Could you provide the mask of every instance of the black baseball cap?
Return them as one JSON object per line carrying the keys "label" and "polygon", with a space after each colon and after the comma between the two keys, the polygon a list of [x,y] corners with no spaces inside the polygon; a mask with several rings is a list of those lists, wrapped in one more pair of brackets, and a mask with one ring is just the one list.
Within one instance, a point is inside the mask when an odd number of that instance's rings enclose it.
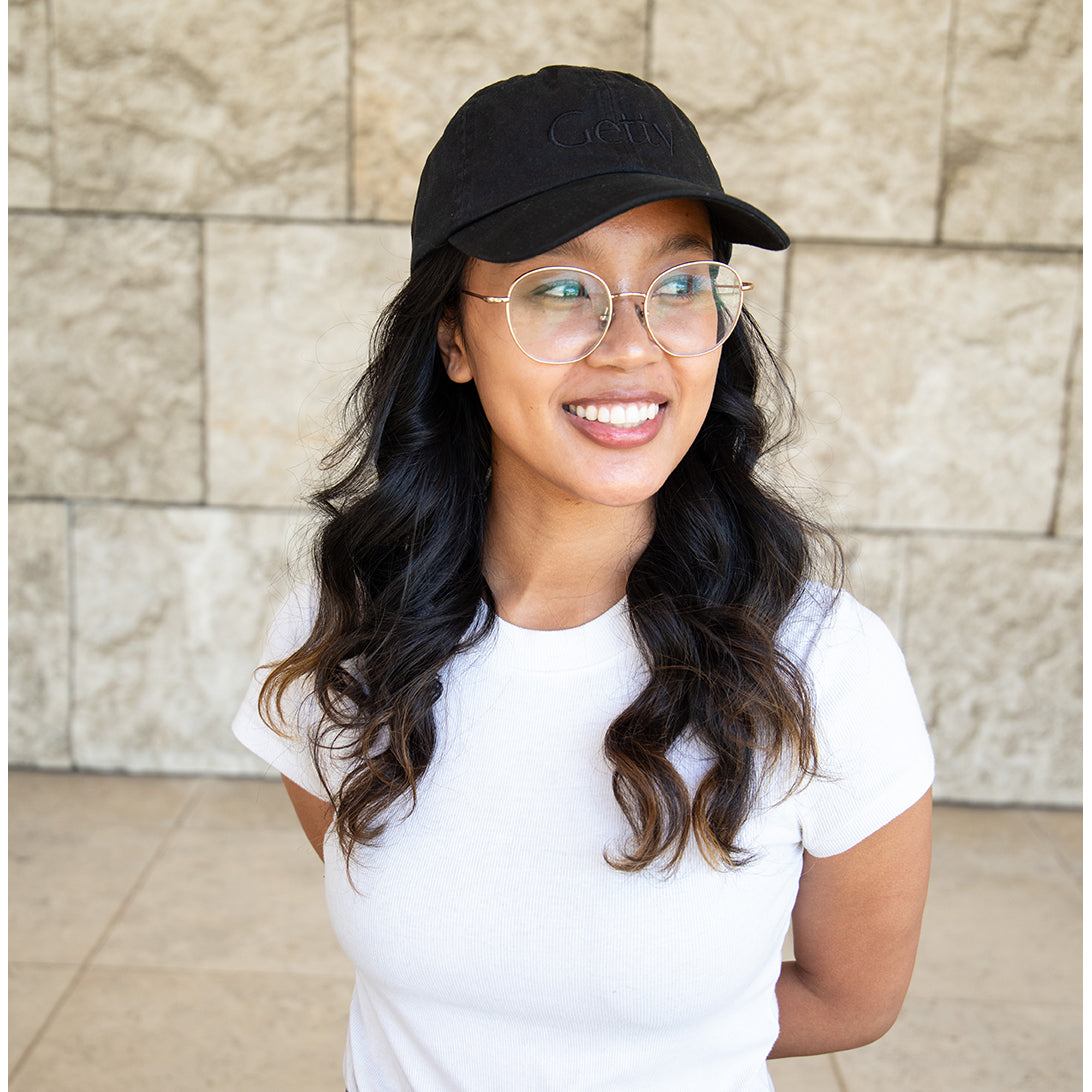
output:
{"label": "black baseball cap", "polygon": [[517,262],[553,248],[619,214],[649,202],[673,198],[693,198],[705,202],[716,230],[725,240],[779,251],[789,246],[788,236],[774,221],[752,205],[725,193],[711,160],[692,122],[660,89],[634,75],[588,67],[550,66],[530,75],[519,75],[478,90],[456,113],[425,162],[412,219],[412,266],[446,241],[472,257],[495,262]]}

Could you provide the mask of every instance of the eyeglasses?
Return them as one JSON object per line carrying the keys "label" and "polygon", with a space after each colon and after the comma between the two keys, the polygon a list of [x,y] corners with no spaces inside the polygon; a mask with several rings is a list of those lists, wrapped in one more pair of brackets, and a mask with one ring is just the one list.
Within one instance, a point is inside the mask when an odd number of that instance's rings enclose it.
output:
{"label": "eyeglasses", "polygon": [[505,304],[509,328],[517,345],[528,357],[545,364],[569,364],[589,356],[605,339],[614,314],[614,300],[636,296],[635,308],[649,335],[664,352],[675,357],[694,357],[713,351],[727,339],[741,316],[743,292],[754,286],[742,280],[733,268],[720,262],[702,261],[680,264],[658,275],[646,292],[612,292],[599,276],[575,267],[550,267],[527,271],[513,282],[506,297],[483,295],[463,289],[464,293],[488,303]]}

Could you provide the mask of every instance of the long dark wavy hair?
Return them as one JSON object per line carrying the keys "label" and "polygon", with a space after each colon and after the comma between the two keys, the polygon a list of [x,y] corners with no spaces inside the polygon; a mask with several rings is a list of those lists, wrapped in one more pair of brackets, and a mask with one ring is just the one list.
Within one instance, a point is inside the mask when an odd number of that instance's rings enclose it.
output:
{"label": "long dark wavy hair", "polygon": [[[435,337],[440,323],[459,315],[466,256],[447,245],[423,260],[382,315],[373,334],[370,364],[348,399],[345,434],[323,464],[334,478],[311,498],[322,519],[313,549],[319,599],[313,626],[302,646],[271,668],[259,700],[266,723],[282,733],[284,695],[301,686],[316,697],[322,720],[310,728],[315,763],[332,802],[342,853],[377,840],[396,802],[415,803],[418,783],[437,748],[434,708],[445,664],[488,634],[497,615],[482,567],[491,460],[490,429],[473,384],[453,384],[445,372]],[[653,536],[630,572],[626,589],[630,623],[648,668],[647,685],[607,728],[603,750],[613,769],[613,793],[633,833],[626,846],[603,850],[613,867],[634,872],[657,862],[668,870],[677,865],[691,837],[710,864],[722,868],[748,859],[738,837],[771,761],[787,757],[799,783],[817,770],[809,691],[801,671],[777,646],[778,631],[820,558],[840,560],[834,542],[764,480],[757,462],[779,440],[756,396],[779,392],[783,420],[793,421],[791,394],[775,357],[746,312],[722,350],[710,411],[691,448],[655,497]],[[689,735],[711,756],[708,770],[692,794],[668,756],[673,743]],[[349,773],[332,786],[322,773],[332,753]],[[715,239],[718,255],[728,256],[731,247]]]}

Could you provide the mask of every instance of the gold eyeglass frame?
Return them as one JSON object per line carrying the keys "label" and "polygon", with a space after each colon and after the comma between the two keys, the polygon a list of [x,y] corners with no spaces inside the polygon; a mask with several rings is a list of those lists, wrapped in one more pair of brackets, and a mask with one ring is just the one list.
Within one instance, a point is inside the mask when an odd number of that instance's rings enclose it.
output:
{"label": "gold eyeglass frame", "polygon": [[[571,364],[590,356],[602,343],[610,328],[614,315],[614,300],[624,297],[640,297],[644,305],[637,305],[638,316],[647,334],[665,354],[683,359],[706,355],[723,345],[738,323],[743,307],[743,293],[754,288],[753,282],[742,280],[736,270],[727,263],[697,260],[678,264],[656,275],[645,292],[624,292],[612,293],[604,280],[596,274],[578,267],[548,266],[529,270],[514,279],[506,296],[499,297],[480,294],[461,288],[462,293],[491,304],[505,304],[507,322],[512,338],[523,353],[536,362],[546,364]],[[608,310],[598,340],[579,357],[563,361],[546,360],[529,353],[519,340],[513,327],[510,305],[516,285],[524,279],[547,270],[578,273],[601,283],[608,299]],[[650,303],[650,293],[659,281],[675,271],[694,265],[715,265],[729,270],[740,285],[739,304],[730,324],[722,337],[711,347],[699,353],[685,354],[672,353],[659,340],[647,324],[645,315]]]}

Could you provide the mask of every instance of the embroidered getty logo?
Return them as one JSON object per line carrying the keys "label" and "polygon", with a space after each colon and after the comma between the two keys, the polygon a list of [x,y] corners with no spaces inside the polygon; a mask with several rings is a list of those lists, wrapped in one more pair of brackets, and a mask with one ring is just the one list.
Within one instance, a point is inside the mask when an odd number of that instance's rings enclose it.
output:
{"label": "embroidered getty logo", "polygon": [[604,118],[592,123],[586,123],[583,111],[573,110],[558,115],[549,126],[548,135],[550,141],[559,147],[566,148],[582,147],[595,141],[607,144],[627,142],[633,144],[648,144],[653,147],[665,145],[670,155],[674,153],[670,131],[666,132],[656,123],[637,118],[621,117],[617,119]]}

